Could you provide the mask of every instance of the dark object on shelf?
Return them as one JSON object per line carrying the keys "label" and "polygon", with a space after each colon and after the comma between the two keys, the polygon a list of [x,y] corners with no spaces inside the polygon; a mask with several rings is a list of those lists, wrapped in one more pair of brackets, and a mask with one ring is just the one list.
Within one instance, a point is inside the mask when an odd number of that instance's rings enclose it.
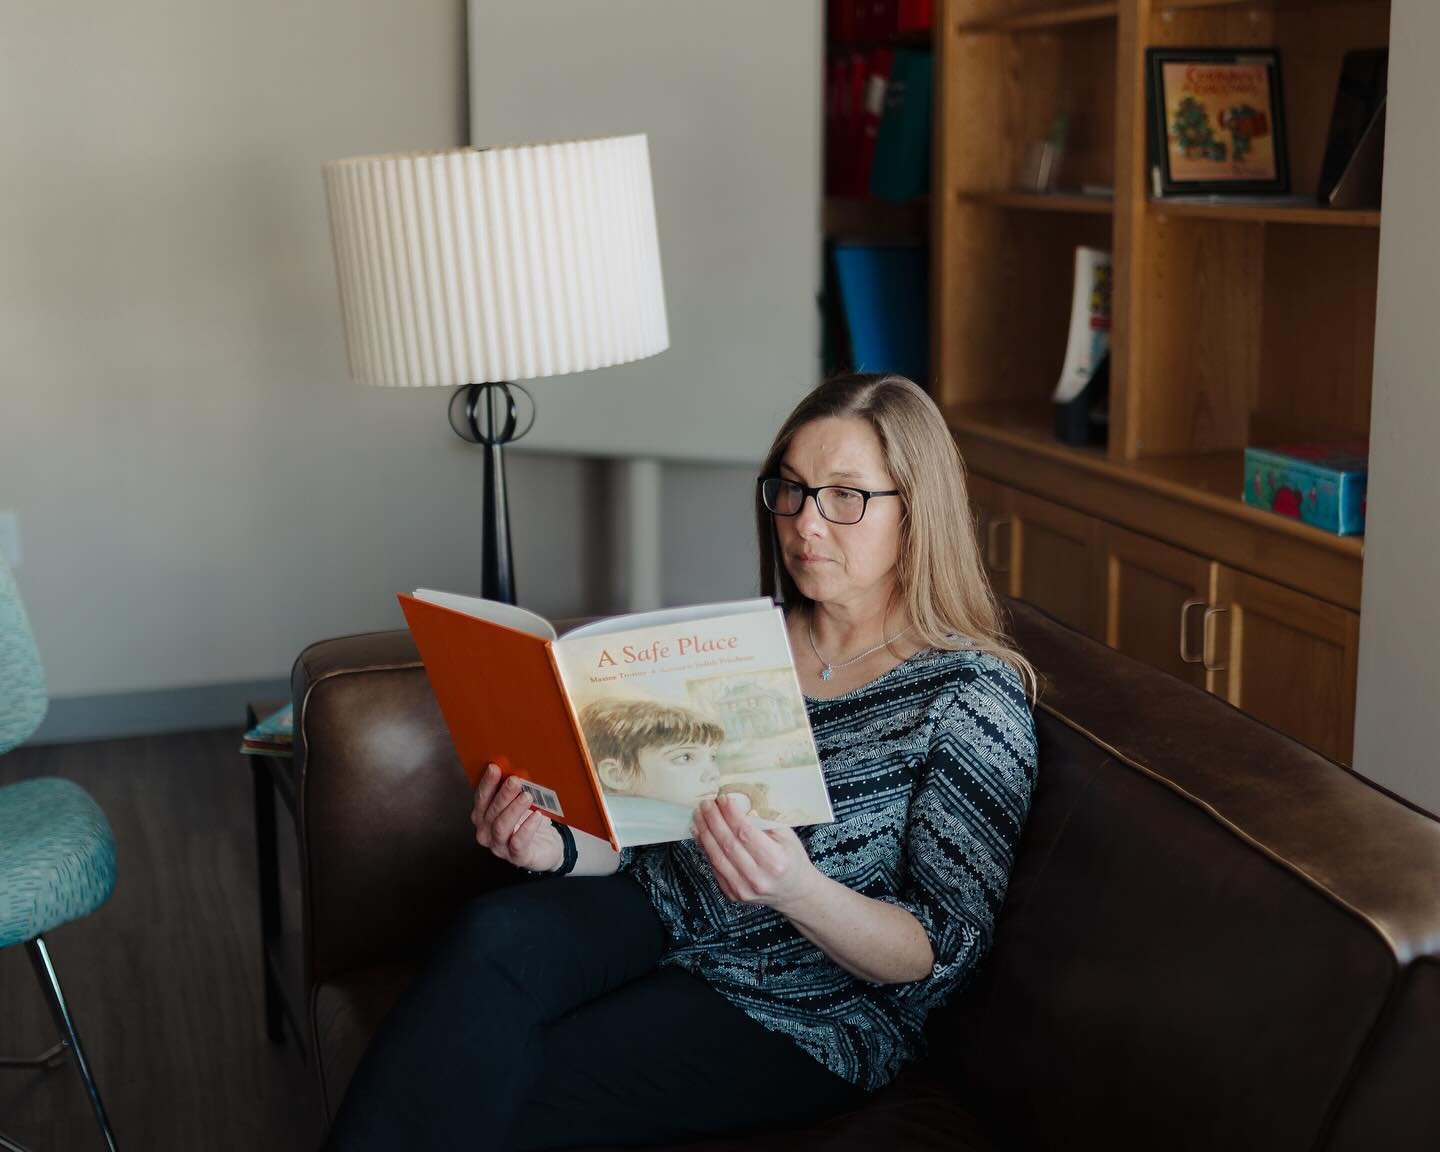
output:
{"label": "dark object on shelf", "polygon": [[1337,208],[1370,209],[1380,208],[1388,78],[1388,49],[1348,51],[1342,65],[1317,192],[1318,200]]}
{"label": "dark object on shelf", "polygon": [[1060,442],[1074,446],[1106,445],[1108,441],[1108,388],[1110,369],[1110,357],[1108,352],[1100,362],[1092,378],[1077,396],[1069,401],[1055,404],[1055,435]]}
{"label": "dark object on shelf", "polygon": [[1271,48],[1172,48],[1147,48],[1147,95],[1152,195],[1158,197],[1188,193],[1287,194],[1290,189],[1279,53]]}

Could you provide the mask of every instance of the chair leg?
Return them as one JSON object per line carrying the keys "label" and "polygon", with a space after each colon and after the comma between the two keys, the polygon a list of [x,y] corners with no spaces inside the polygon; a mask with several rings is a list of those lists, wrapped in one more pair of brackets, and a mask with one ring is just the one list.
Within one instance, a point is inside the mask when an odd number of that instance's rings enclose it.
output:
{"label": "chair leg", "polygon": [[281,995],[269,959],[270,946],[282,935],[275,794],[275,787],[265,757],[250,757],[252,763],[254,812],[256,831],[261,930],[260,959],[267,1038],[278,1045],[284,1041],[284,1019]]}
{"label": "chair leg", "polygon": [[115,1152],[116,1146],[107,1116],[65,999],[54,967],[42,938],[37,937],[27,942],[26,948],[37,976],[44,990],[53,1016],[74,1054],[76,1064],[89,1096],[92,1107],[109,1151]]}

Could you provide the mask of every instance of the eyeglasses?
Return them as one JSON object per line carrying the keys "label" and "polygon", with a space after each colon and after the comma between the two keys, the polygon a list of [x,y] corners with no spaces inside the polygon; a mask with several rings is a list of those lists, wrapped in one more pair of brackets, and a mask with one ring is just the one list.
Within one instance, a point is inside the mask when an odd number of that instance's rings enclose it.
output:
{"label": "eyeglasses", "polygon": [[779,477],[761,477],[759,483],[761,498],[766,508],[777,516],[794,516],[799,514],[807,497],[814,497],[817,508],[824,519],[833,523],[845,525],[858,523],[864,516],[869,501],[873,498],[901,495],[899,490],[871,491],[845,486],[831,485],[812,487]]}

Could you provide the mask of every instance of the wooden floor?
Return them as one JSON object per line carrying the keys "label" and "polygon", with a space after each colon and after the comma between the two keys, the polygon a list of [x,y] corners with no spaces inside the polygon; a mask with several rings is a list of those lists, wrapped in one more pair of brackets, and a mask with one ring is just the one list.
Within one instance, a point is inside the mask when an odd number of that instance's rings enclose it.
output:
{"label": "wooden floor", "polygon": [[[237,749],[240,729],[16,750],[0,758],[0,785],[42,775],[62,776],[82,784],[105,810],[117,838],[119,879],[112,899],[94,915],[48,933],[46,939],[122,1152],[313,1151],[323,1127],[313,1075],[291,1042],[275,1047],[264,1038],[250,771]],[[78,1152],[103,1146],[73,1064],[48,1072],[0,1070],[0,1131],[37,1152]],[[34,1055],[58,1039],[23,948],[0,950],[0,1055]]]}

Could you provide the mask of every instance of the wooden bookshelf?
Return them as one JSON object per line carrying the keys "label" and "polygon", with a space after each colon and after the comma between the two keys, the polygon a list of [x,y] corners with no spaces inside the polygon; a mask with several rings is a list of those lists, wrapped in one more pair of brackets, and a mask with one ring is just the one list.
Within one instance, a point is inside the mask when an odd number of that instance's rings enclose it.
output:
{"label": "wooden bookshelf", "polygon": [[[1120,0],[1110,3],[1015,0],[945,0],[937,47],[933,235],[933,393],[945,411],[977,485],[977,513],[1016,554],[990,567],[1007,592],[1042,596],[1055,582],[1028,587],[1017,573],[1034,570],[1043,557],[1094,568],[1098,600],[1079,611],[1074,596],[1051,607],[1106,642],[1184,624],[1131,617],[1198,597],[1213,607],[1214,642],[1227,647],[1232,666],[1271,667],[1280,650],[1306,665],[1296,684],[1319,699],[1353,691],[1364,540],[1336,537],[1243,503],[1243,450],[1248,444],[1368,440],[1381,214],[1294,202],[1154,200],[1148,191],[1145,53],[1150,46],[1275,46],[1281,54],[1292,188],[1302,196],[1316,188],[1344,52],[1388,44],[1390,0]],[[1109,440],[1105,448],[1073,448],[1055,440],[1050,399],[1064,359],[1076,246],[1106,248],[1113,257]],[[1059,184],[1113,186],[1113,200],[1015,191],[1027,142],[1044,138],[1062,110],[1071,120]],[[1217,664],[1191,679],[1284,728],[1287,721]],[[1163,564],[1141,573],[1147,591],[1131,596],[1139,538]],[[1338,736],[1321,750],[1345,760],[1350,750]],[[1193,586],[1180,593],[1176,572],[1190,572]]]}

